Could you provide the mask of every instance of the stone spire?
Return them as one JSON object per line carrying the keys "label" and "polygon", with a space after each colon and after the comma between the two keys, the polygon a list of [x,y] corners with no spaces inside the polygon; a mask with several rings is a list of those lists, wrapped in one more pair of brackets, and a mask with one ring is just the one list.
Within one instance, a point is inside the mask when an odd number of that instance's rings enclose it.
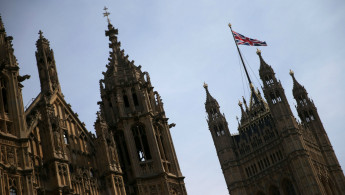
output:
{"label": "stone spire", "polygon": [[136,66],[133,60],[129,62],[129,56],[125,55],[125,51],[121,47],[121,43],[118,39],[117,34],[118,36],[118,29],[114,28],[110,21],[108,17],[110,13],[106,11],[108,9],[105,9],[104,17],[107,17],[108,26],[108,30],[106,30],[105,35],[109,37],[109,47],[111,50],[109,53],[108,63],[106,67],[107,67],[107,71],[104,73],[105,77],[104,79],[107,84],[108,79],[109,80],[115,81],[116,84],[121,85],[121,83],[128,82],[134,83],[139,82],[144,83],[144,75],[141,70],[141,66]]}
{"label": "stone spire", "polygon": [[261,50],[257,49],[257,52],[256,52],[258,55],[260,60],[260,64],[259,73],[262,74],[264,72],[270,72],[274,74],[274,72],[271,66],[266,63],[261,54]]}
{"label": "stone spire", "polygon": [[296,96],[303,94],[307,95],[308,94],[306,90],[296,79],[294,75],[294,73],[291,69],[289,73],[290,74],[293,80],[293,93],[294,97],[298,97]]}
{"label": "stone spire", "polygon": [[4,26],[1,15],[0,16],[0,33],[5,33],[5,29]]}
{"label": "stone spire", "polygon": [[57,90],[59,92],[61,92],[61,90],[58,77],[57,72],[54,56],[54,52],[53,51],[50,47],[49,41],[43,36],[43,33],[40,29],[39,33],[39,37],[36,43],[37,50],[36,53],[37,66],[38,66],[40,80],[41,86],[41,90],[44,94],[48,93],[50,94]]}
{"label": "stone spire", "polygon": [[212,96],[209,92],[208,88],[208,84],[204,83],[203,86],[205,88],[206,94],[206,103],[205,104],[209,103],[214,102],[218,105],[218,103]]}

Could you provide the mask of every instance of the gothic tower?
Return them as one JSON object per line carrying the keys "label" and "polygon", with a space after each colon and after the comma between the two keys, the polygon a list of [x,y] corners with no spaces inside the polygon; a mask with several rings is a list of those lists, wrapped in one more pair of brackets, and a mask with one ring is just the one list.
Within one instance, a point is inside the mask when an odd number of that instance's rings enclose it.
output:
{"label": "gothic tower", "polygon": [[[345,183],[344,176],[313,102],[308,97],[306,90],[299,84],[291,73],[294,83],[293,94],[297,102],[297,110],[302,123],[297,122],[292,113],[283,88],[280,82],[275,76],[273,68],[264,61],[258,49],[260,64],[259,74],[263,84],[262,90],[266,100],[262,98],[259,90],[255,90],[248,75],[249,86],[251,90],[249,106],[244,98],[239,104],[241,111],[241,117],[238,128],[238,134],[229,135],[229,131],[227,127],[223,134],[216,131],[220,128],[216,124],[226,124],[225,117],[219,113],[219,105],[209,93],[206,85],[207,96],[205,105],[208,116],[208,124],[229,191],[233,195],[251,194],[262,195],[266,194],[273,195],[285,194],[290,195],[304,194],[341,195],[344,190]],[[216,136],[225,136],[220,139]]]}
{"label": "gothic tower", "polygon": [[37,111],[41,115],[38,127],[40,130],[41,128],[40,135],[42,147],[42,152],[44,156],[43,162],[45,167],[46,173],[45,177],[51,178],[44,183],[48,192],[55,194],[59,194],[62,192],[67,193],[72,190],[68,161],[69,160],[66,145],[66,135],[63,123],[64,116],[60,110],[65,110],[58,107],[57,100],[62,96],[57,74],[53,51],[50,47],[49,42],[43,35],[42,31],[39,31],[39,38],[36,43],[37,50],[36,55],[37,64],[41,86],[41,92],[38,98],[40,102],[37,106]]}
{"label": "gothic tower", "polygon": [[[235,156],[233,148],[234,148],[234,142],[232,137],[228,128],[228,124],[224,115],[220,111],[220,107],[216,99],[213,98],[209,92],[208,85],[204,82],[204,87],[206,91],[206,99],[205,108],[208,116],[207,121],[216,150],[222,170],[228,186],[230,185],[230,180],[226,179],[235,173],[239,173],[239,167],[233,163],[235,159],[233,157]],[[231,181],[241,181],[241,174],[236,174]]]}
{"label": "gothic tower", "polygon": [[29,75],[19,76],[19,68],[16,57],[14,55],[14,51],[12,47],[12,37],[6,35],[5,28],[0,16],[0,89],[0,131],[6,134],[10,134],[20,138],[26,134],[26,126],[24,113],[24,109],[22,97],[22,91],[21,89],[23,86],[21,82],[31,77]]}
{"label": "gothic tower", "polygon": [[315,138],[316,143],[322,155],[317,159],[324,165],[318,167],[320,171],[319,174],[320,179],[327,193],[335,193],[333,189],[336,189],[342,192],[345,192],[345,178],[327,134],[322,123],[320,118],[316,107],[313,101],[309,98],[306,90],[296,79],[293,71],[290,71],[290,74],[293,80],[293,95],[295,100],[297,104],[296,108],[300,119],[304,126],[309,129]]}
{"label": "gothic tower", "polygon": [[[33,175],[33,167],[29,162],[28,140],[26,136],[28,132],[26,124],[22,95],[22,82],[30,77],[29,75],[19,76],[19,67],[12,46],[12,37],[7,35],[0,15],[0,194],[7,194],[20,192],[28,189],[30,190],[33,186],[30,180]],[[30,195],[33,193],[26,193]]]}
{"label": "gothic tower", "polygon": [[104,113],[104,118],[111,132],[113,132],[119,153],[119,157],[125,181],[127,194],[186,194],[184,182],[184,177],[182,176],[170,133],[170,129],[175,124],[168,124],[168,118],[166,118],[161,98],[158,92],[154,91],[150,81],[149,73],[141,71],[141,66],[135,66],[133,61],[129,61],[123,50],[120,49],[120,43],[117,39],[118,30],[113,27],[108,19],[108,29],[105,35],[109,37],[110,56],[106,72],[103,73],[104,77],[100,82],[101,99],[100,106]]}

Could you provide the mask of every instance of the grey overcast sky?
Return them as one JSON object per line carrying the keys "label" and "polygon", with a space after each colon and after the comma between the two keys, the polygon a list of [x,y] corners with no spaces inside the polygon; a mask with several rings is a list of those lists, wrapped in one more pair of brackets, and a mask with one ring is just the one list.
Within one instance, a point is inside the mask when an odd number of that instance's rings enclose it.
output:
{"label": "grey overcast sky", "polygon": [[[268,46],[260,48],[265,61],[273,67],[285,90],[289,103],[297,118],[294,106],[295,102],[292,96],[292,79],[288,73],[290,69],[294,70],[297,80],[305,86],[310,96],[314,101],[341,165],[345,168],[345,84],[344,80],[345,68],[345,0],[321,0],[287,1],[265,0],[257,1],[241,0],[175,0],[171,1],[113,0],[61,0],[57,1],[35,0],[26,1],[12,0],[0,0],[0,11],[8,35],[14,37],[13,45],[20,67],[21,74],[30,74],[32,79],[24,82],[23,96],[25,105],[40,92],[40,86],[35,58],[35,44],[40,28],[49,40],[54,51],[60,83],[66,100],[79,115],[81,121],[85,122],[88,130],[94,132],[93,126],[98,108],[97,103],[100,99],[98,82],[107,63],[109,49],[107,39],[104,32],[107,27],[106,20],[102,15],[104,6],[108,6],[112,24],[119,29],[119,40],[131,60],[135,60],[135,65],[142,65],[142,70],[149,71],[153,85],[162,97],[169,122],[178,124],[171,131],[180,166],[185,177],[187,192],[192,195],[223,195],[228,194],[226,186],[207,124],[204,104],[206,96],[202,86],[204,81],[208,83],[210,92],[218,101],[227,119],[231,133],[237,133],[236,116],[240,116],[240,110],[237,104],[240,98],[249,94],[247,84],[243,79],[243,70],[240,69],[239,58],[227,24],[231,22],[234,30],[246,36],[268,42]],[[261,82],[258,75],[259,62],[255,47],[240,46],[250,69],[250,74],[255,86],[260,88]]]}

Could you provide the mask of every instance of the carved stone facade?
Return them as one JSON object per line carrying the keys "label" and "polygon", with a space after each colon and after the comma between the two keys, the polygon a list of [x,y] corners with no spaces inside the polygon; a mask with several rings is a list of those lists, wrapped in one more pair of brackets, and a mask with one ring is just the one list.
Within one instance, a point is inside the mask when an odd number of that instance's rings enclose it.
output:
{"label": "carved stone facade", "polygon": [[6,35],[5,29],[0,17],[0,171],[0,194],[21,194],[25,195],[52,194],[124,195],[141,194],[177,194],[182,195],[187,194],[184,183],[184,178],[180,170],[169,129],[174,125],[168,124],[164,111],[163,104],[157,92],[153,90],[148,73],[142,71],[124,55],[116,36],[117,30],[109,23],[106,33],[110,41],[111,54],[104,77],[100,82],[101,98],[100,107],[95,124],[96,136],[88,131],[70,106],[65,100],[60,87],[53,51],[50,47],[49,43],[40,30],[39,37],[36,43],[37,48],[36,57],[41,86],[41,91],[28,108],[24,111],[21,89],[24,86],[20,83],[30,76],[19,76],[19,67],[13,52],[11,41],[12,37]]}
{"label": "carved stone facade", "polygon": [[276,77],[272,67],[264,61],[258,49],[260,61],[259,75],[263,83],[263,91],[265,99],[261,96],[260,91],[255,89],[250,83],[251,95],[249,105],[244,98],[239,104],[242,116],[239,122],[238,134],[230,134],[225,116],[221,114],[218,103],[210,94],[205,83],[207,97],[205,105],[208,116],[208,124],[230,195],[280,195],[314,194],[331,195],[340,195],[345,193],[345,178],[314,104],[304,87],[297,82],[292,71],[290,73],[293,79],[293,95],[297,103],[296,108],[301,122],[297,121],[293,115],[281,84]]}

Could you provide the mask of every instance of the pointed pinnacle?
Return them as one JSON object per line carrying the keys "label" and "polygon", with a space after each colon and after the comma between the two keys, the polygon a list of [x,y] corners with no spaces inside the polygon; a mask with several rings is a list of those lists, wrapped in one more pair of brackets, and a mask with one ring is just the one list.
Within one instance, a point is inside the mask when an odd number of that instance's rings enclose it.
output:
{"label": "pointed pinnacle", "polygon": [[44,37],[43,38],[43,33],[40,29],[38,35],[39,33],[39,39],[43,39]]}
{"label": "pointed pinnacle", "polygon": [[4,26],[1,15],[0,16],[0,29],[3,30],[4,30]]}
{"label": "pointed pinnacle", "polygon": [[256,54],[257,53],[259,55],[261,55],[261,50],[257,48]]}

